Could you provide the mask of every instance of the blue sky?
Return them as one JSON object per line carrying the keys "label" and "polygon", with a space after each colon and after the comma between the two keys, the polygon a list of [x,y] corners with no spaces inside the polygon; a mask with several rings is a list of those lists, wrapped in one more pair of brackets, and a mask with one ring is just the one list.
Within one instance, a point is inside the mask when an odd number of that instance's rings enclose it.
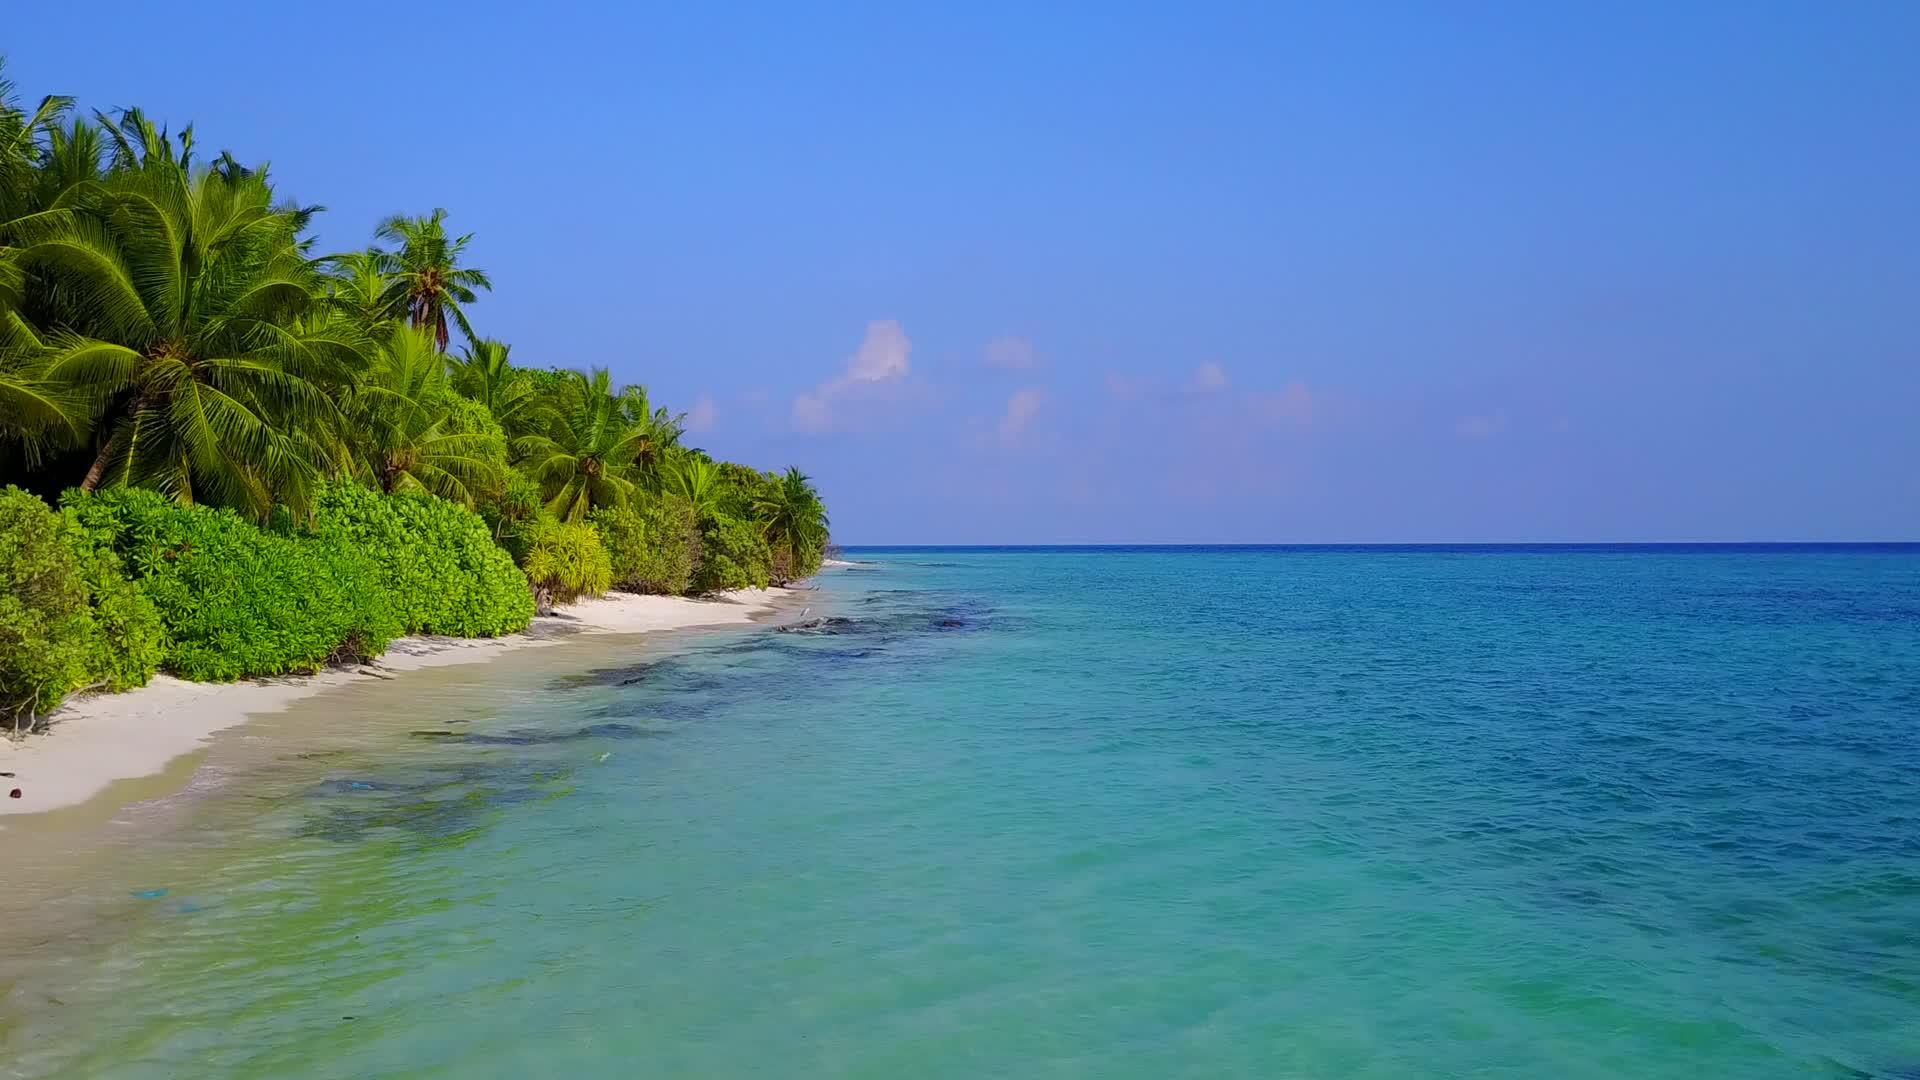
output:
{"label": "blue sky", "polygon": [[521,4],[283,6],[37,5],[9,15],[4,51],[23,94],[74,93],[89,107],[137,104],[246,160],[269,160],[284,191],[324,206],[323,247],[360,246],[382,215],[446,206],[497,286],[472,317],[525,363],[608,367],[692,416],[696,445],[763,466],[798,464],[821,480],[843,543],[1771,539],[1920,539],[1920,4],[1856,3],[1059,4],[674,6]]}

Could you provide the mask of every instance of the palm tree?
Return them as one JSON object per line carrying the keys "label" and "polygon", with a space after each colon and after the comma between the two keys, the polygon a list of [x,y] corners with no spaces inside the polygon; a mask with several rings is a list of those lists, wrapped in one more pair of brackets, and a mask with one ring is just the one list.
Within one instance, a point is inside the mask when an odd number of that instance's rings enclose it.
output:
{"label": "palm tree", "polygon": [[554,411],[545,433],[516,439],[515,448],[528,474],[538,483],[547,508],[564,521],[580,520],[596,507],[624,505],[636,490],[637,462],[659,433],[633,417],[634,387],[615,394],[606,369],[595,369],[590,376],[576,371],[562,372],[554,396]]}
{"label": "palm tree", "polygon": [[38,208],[55,206],[61,195],[78,185],[102,179],[105,175],[103,133],[100,127],[83,117],[74,116],[65,126],[53,125],[46,129],[47,145],[39,172],[39,190],[36,196]]}
{"label": "palm tree", "polygon": [[424,491],[472,508],[478,496],[498,490],[505,461],[505,445],[497,425],[481,406],[452,392],[444,360],[425,331],[402,325],[393,328],[346,408],[348,440],[354,471],[386,492]]}
{"label": "palm tree", "polygon": [[110,149],[110,171],[120,173],[150,170],[161,172],[191,172],[193,168],[193,130],[190,124],[178,134],[179,150],[174,149],[174,139],[165,128],[155,124],[139,107],[120,109],[117,116],[95,109],[94,115]]}
{"label": "palm tree", "polygon": [[454,389],[489,410],[507,435],[522,435],[532,431],[541,421],[542,403],[526,372],[511,366],[509,345],[490,339],[480,339],[469,344],[462,357],[452,362]]}
{"label": "palm tree", "polygon": [[0,58],[0,225],[34,210],[41,187],[41,173],[47,157],[47,138],[57,130],[60,120],[73,105],[71,97],[45,96],[31,113],[22,110],[15,97],[15,85],[4,75],[4,58]]}
{"label": "palm tree", "polygon": [[277,499],[302,507],[323,433],[338,417],[325,385],[345,385],[364,362],[364,337],[343,321],[307,318],[315,304],[318,275],[297,248],[301,212],[272,206],[272,192],[263,174],[186,170],[148,145],[142,167],[78,186],[62,196],[65,205],[16,227],[12,260],[37,283],[38,325],[60,328],[45,336],[45,377],[105,412],[96,454],[79,485],[88,491],[102,484],[152,486],[183,500],[217,501],[263,518]]}
{"label": "palm tree", "polygon": [[800,577],[815,568],[828,543],[828,519],[825,507],[810,479],[796,467],[790,467],[754,501],[753,512],[762,523],[763,532],[777,559],[784,556],[786,574]]}
{"label": "palm tree", "polygon": [[661,493],[681,499],[693,509],[696,522],[704,521],[719,509],[718,503],[724,493],[721,469],[703,454],[682,452],[669,456],[661,470]]}
{"label": "palm tree", "polygon": [[[0,444],[17,444],[30,468],[39,464],[43,450],[73,446],[85,437],[91,417],[84,401],[46,378],[45,345],[21,310],[27,285],[23,266],[7,246],[31,216],[40,212],[65,185],[55,189],[49,182],[66,175],[64,166],[73,160],[70,140],[63,139],[59,120],[72,108],[71,97],[45,96],[31,113],[19,108],[13,83],[4,77],[4,58],[0,58]],[[95,142],[92,163],[97,167],[98,147]],[[75,131],[83,129],[84,122],[75,120]]]}
{"label": "palm tree", "polygon": [[[15,446],[29,468],[40,466],[45,452],[79,445],[89,431],[91,415],[84,397],[47,378],[44,351],[9,335],[9,324],[0,321],[0,448]],[[31,331],[22,323],[14,323],[20,334],[31,340]]]}
{"label": "palm tree", "polygon": [[662,465],[668,456],[677,449],[684,430],[684,414],[672,413],[664,407],[652,406],[645,386],[629,384],[621,389],[621,407],[627,419],[636,429],[635,480],[650,490],[658,490]]}
{"label": "palm tree", "polygon": [[32,334],[18,313],[25,284],[20,268],[7,255],[12,223],[41,209],[41,197],[48,133],[58,130],[59,118],[72,106],[71,98],[47,96],[31,114],[22,110],[15,96],[15,85],[4,75],[4,58],[0,58],[0,350],[27,344]]}
{"label": "palm tree", "polygon": [[392,216],[378,226],[376,237],[399,245],[398,251],[380,251],[382,269],[394,277],[389,293],[392,309],[404,312],[414,327],[431,328],[438,348],[444,354],[449,340],[448,318],[452,319],[469,341],[476,339],[460,305],[476,302],[478,290],[491,290],[490,278],[482,271],[457,265],[472,233],[449,241],[443,224],[448,212],[437,207],[430,215],[420,217]]}
{"label": "palm tree", "polygon": [[385,323],[400,316],[391,294],[395,280],[383,269],[385,256],[378,251],[370,250],[326,256],[319,261],[327,270],[326,291],[328,304],[372,333],[377,333]]}

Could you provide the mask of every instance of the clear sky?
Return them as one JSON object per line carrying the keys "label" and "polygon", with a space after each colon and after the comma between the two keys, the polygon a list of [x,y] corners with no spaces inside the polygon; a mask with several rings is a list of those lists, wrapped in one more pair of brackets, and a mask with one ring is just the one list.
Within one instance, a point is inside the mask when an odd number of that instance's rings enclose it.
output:
{"label": "clear sky", "polygon": [[821,481],[842,543],[1767,539],[1920,539],[1920,2],[1017,4],[631,5],[625,4],[17,5],[0,42],[22,94],[73,93],[87,106],[137,105],[248,161],[268,160],[283,191],[323,205],[322,246],[358,247],[382,215],[447,207],[497,288],[471,315],[522,363],[606,367],[691,415],[694,444],[766,467],[798,464]]}

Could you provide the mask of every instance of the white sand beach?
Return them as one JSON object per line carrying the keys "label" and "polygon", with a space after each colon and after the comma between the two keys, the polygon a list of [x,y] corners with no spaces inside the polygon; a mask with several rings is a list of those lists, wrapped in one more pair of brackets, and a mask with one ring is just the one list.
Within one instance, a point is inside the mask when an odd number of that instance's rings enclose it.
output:
{"label": "white sand beach", "polygon": [[52,716],[50,732],[20,740],[0,740],[0,780],[0,791],[20,790],[21,797],[0,799],[0,815],[34,814],[85,803],[117,781],[160,773],[169,762],[206,744],[217,733],[240,724],[252,715],[273,712],[334,687],[426,668],[484,662],[504,651],[552,643],[573,633],[638,634],[745,623],[774,609],[791,590],[745,590],[704,599],[613,594],[562,607],[553,615],[537,618],[526,632],[492,639],[398,638],[378,661],[302,676],[228,683],[194,683],[159,674],[146,686],[128,692],[74,697]]}

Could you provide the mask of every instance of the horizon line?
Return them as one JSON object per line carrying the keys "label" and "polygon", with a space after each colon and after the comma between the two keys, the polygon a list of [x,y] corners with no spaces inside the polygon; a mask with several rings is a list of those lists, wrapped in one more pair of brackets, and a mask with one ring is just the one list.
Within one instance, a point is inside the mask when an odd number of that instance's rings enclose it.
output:
{"label": "horizon line", "polygon": [[1302,548],[1568,547],[1920,547],[1920,539],[1904,540],[1567,540],[1541,541],[1530,540],[1466,541],[1427,540],[1419,541],[1239,541],[1217,542],[1106,542],[862,543],[837,544],[841,550],[873,549],[1085,549]]}

